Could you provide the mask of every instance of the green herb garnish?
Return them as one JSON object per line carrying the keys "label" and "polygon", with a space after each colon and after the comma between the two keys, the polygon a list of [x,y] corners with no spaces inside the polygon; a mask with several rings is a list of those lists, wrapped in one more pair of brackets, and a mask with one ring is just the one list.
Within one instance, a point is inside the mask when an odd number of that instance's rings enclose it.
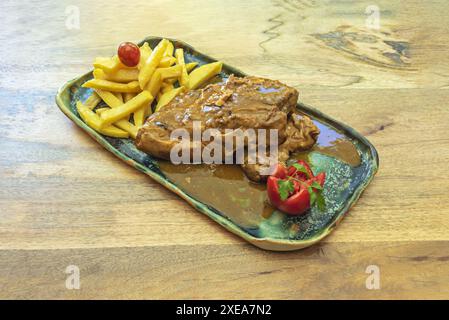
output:
{"label": "green herb garnish", "polygon": [[286,200],[288,197],[290,193],[294,191],[294,186],[292,181],[290,180],[279,180],[277,181],[279,189],[279,194],[282,201]]}
{"label": "green herb garnish", "polygon": [[307,169],[303,165],[298,163],[294,163],[293,166],[293,167],[297,169],[297,171],[301,172],[306,174],[307,178],[311,178]]}
{"label": "green herb garnish", "polygon": [[313,181],[313,183],[311,185],[312,188],[319,190],[323,190],[323,188],[317,181]]}
{"label": "green herb garnish", "polygon": [[320,191],[317,195],[316,202],[317,206],[320,211],[324,211],[326,208],[325,199],[321,192]]}

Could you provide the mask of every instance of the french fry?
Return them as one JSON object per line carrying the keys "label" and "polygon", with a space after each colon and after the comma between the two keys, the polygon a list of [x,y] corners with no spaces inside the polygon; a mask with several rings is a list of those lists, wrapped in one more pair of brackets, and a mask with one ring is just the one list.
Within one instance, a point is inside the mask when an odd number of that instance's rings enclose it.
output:
{"label": "french fry", "polygon": [[[98,89],[97,88],[96,92],[111,109],[105,108],[106,110],[98,111],[101,109],[97,109],[98,114],[102,115],[105,111],[120,107],[124,105],[123,103],[114,93]],[[132,125],[127,119],[120,119],[116,121],[115,120],[114,125],[128,132],[131,137],[135,138],[137,133],[137,127]]]}
{"label": "french fry", "polygon": [[139,73],[138,80],[140,87],[142,91],[150,80],[152,76],[159,64],[164,54],[168,44],[168,40],[162,39],[158,44],[152,52],[149,58],[145,62],[141,68]]}
{"label": "french fry", "polygon": [[112,57],[98,57],[94,60],[93,67],[98,68],[108,72],[112,72],[117,70],[122,67],[124,67],[117,56],[116,55]]}
{"label": "french fry", "polygon": [[128,68],[124,69],[120,69],[115,72],[111,73],[106,73],[107,80],[111,80],[112,81],[126,83],[134,81],[137,81],[138,79],[139,70],[135,68]]}
{"label": "french fry", "polygon": [[93,75],[95,79],[101,79],[106,80],[106,75],[104,71],[105,70],[103,70],[99,68],[95,68],[93,72]]}
{"label": "french fry", "polygon": [[[197,63],[195,62],[191,63],[186,64],[187,73],[188,72],[189,72],[196,67]],[[179,79],[175,78],[167,78],[169,79],[165,79],[164,82],[171,84],[173,84]]]}
{"label": "french fry", "polygon": [[132,124],[128,121],[124,119],[122,119],[113,124],[119,127],[119,128],[125,131],[134,139],[135,139],[137,135],[138,129],[135,125]]}
{"label": "french fry", "polygon": [[137,81],[133,81],[125,84],[123,83],[119,83],[106,80],[102,79],[91,79],[83,84],[83,87],[90,88],[98,89],[102,89],[107,91],[118,92],[140,92],[141,90],[139,86],[139,82]]}
{"label": "french fry", "polygon": [[140,58],[138,66],[139,71],[144,64],[147,59],[148,59],[152,52],[152,50],[147,42],[145,42],[140,48]]}
{"label": "french fry", "polygon": [[174,87],[172,83],[168,82],[166,82],[164,81],[161,86],[161,92],[164,93],[165,93],[173,89],[174,89]]}
{"label": "french fry", "polygon": [[106,80],[114,82],[127,83],[137,80],[139,71],[135,68],[133,68],[119,69],[113,72],[105,72],[104,70],[97,68],[95,68],[93,72],[93,73],[95,79],[99,79]]}
{"label": "french fry", "polygon": [[[139,128],[143,125],[146,111],[149,108],[147,107],[141,107],[141,108],[134,112],[133,115],[134,125],[138,128]],[[150,108],[151,110],[151,107]]]}
{"label": "french fry", "polygon": [[118,98],[116,97],[114,93],[104,90],[99,89],[95,89],[96,92],[101,98],[109,107],[114,108],[119,106],[122,105],[122,104]]}
{"label": "french fry", "polygon": [[96,107],[101,100],[101,99],[96,92],[93,92],[86,100],[84,103],[84,105],[90,109],[92,109]]}
{"label": "french fry", "polygon": [[180,85],[186,87],[188,87],[188,82],[189,80],[187,70],[184,59],[184,53],[182,48],[178,48],[175,52],[175,56],[177,60],[178,65],[181,66],[181,75],[179,81]]}
{"label": "french fry", "polygon": [[186,69],[188,73],[194,69],[198,64],[197,62],[194,62],[186,64]]}
{"label": "french fry", "polygon": [[172,84],[172,85],[177,81],[179,80],[176,78],[168,78],[170,79],[165,79],[164,82],[168,84]]}
{"label": "french fry", "polygon": [[135,94],[137,93],[125,93],[123,94],[124,102],[128,102],[130,100],[137,95]]}
{"label": "french fry", "polygon": [[154,73],[146,89],[151,93],[153,97],[155,97],[159,91],[162,83],[162,78],[160,70],[161,69],[157,69]]}
{"label": "french fry", "polygon": [[104,126],[100,117],[96,114],[88,107],[83,105],[79,100],[76,105],[79,114],[82,119],[88,126],[97,131],[105,135],[113,137],[122,138],[128,138],[129,136],[128,132],[122,130],[111,125]]}
{"label": "french fry", "polygon": [[158,68],[157,71],[160,72],[161,76],[162,81],[163,80],[171,78],[177,78],[181,76],[182,68],[182,66],[180,65],[176,65],[171,67],[165,68]]}
{"label": "french fry", "polygon": [[122,94],[119,92],[115,92],[114,94],[116,98],[120,101],[120,104],[123,104],[124,103]]}
{"label": "french fry", "polygon": [[[157,95],[160,90],[162,83],[162,79],[160,69],[157,69],[154,73],[146,89],[146,90],[150,92],[153,97],[157,97]],[[151,104],[143,107],[144,118],[151,114],[152,113]],[[140,120],[140,112],[143,112],[141,111],[138,112],[139,122]]]}
{"label": "french fry", "polygon": [[191,72],[189,76],[189,89],[196,89],[198,88],[213,77],[221,72],[222,66],[222,62],[213,62],[215,63],[211,63],[203,65],[196,69]]}
{"label": "french fry", "polygon": [[174,46],[172,42],[170,41],[168,41],[167,47],[164,53],[164,56],[167,57],[173,57]]}
{"label": "french fry", "polygon": [[162,94],[162,95],[158,101],[158,102],[155,108],[155,112],[159,111],[160,109],[166,105],[176,97],[179,93],[183,92],[185,88],[183,87],[179,87]]}
{"label": "french fry", "polygon": [[164,68],[172,66],[176,61],[176,58],[172,57],[163,57],[160,62],[159,65],[160,68]]}
{"label": "french fry", "polygon": [[105,111],[111,109],[107,107],[101,107],[103,108],[99,108],[95,110],[95,113],[99,115],[100,115]]}
{"label": "french fry", "polygon": [[106,126],[126,117],[141,107],[146,106],[153,101],[153,97],[150,92],[145,90],[138,94],[138,95],[127,102],[126,103],[116,107],[115,108],[111,106],[112,109],[106,111],[102,113],[101,118],[103,121],[103,126]]}

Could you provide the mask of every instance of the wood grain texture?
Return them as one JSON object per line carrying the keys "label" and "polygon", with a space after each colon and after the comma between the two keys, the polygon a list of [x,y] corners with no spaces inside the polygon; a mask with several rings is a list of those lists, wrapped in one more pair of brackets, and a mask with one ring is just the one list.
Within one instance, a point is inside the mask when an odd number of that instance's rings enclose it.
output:
{"label": "wood grain texture", "polygon": [[[443,175],[449,171],[448,101],[449,97],[449,23],[445,15],[449,8],[447,1],[375,1],[380,10],[380,31],[366,27],[366,3],[358,1],[211,1],[135,1],[135,5],[123,6],[120,1],[72,2],[30,1],[26,3],[3,1],[0,5],[0,18],[4,23],[0,33],[2,62],[0,72],[0,292],[2,298],[402,298],[448,298],[449,182]],[[320,245],[303,251],[284,254],[268,252],[253,248],[208,220],[171,193],[106,152],[65,117],[53,102],[58,86],[90,69],[94,56],[113,54],[118,43],[126,40],[137,41],[149,35],[159,35],[181,39],[199,50],[251,74],[278,79],[298,88],[301,100],[350,125],[365,135],[379,149],[380,172],[337,230]],[[76,263],[81,269],[82,290],[65,290],[65,266]],[[365,268],[371,264],[379,265],[381,272],[381,290],[367,290]],[[66,8],[73,5],[80,9],[80,30],[66,28]]]}
{"label": "wood grain texture", "polygon": [[[0,284],[2,288],[0,298],[71,298],[88,299],[103,298],[136,299],[144,297],[150,299],[266,299],[281,298],[285,299],[350,298],[370,299],[406,297],[411,298],[439,298],[449,295],[447,284],[447,263],[449,259],[448,242],[428,242],[422,243],[397,242],[393,243],[328,243],[316,245],[299,252],[271,252],[263,251],[248,244],[214,245],[176,245],[167,247],[149,246],[138,248],[112,248],[45,250],[5,250],[0,252]],[[367,290],[365,284],[367,276],[366,269],[374,260],[379,266],[381,274],[380,290]],[[79,265],[81,282],[79,290],[66,290],[65,285],[65,268],[69,265]],[[6,263],[15,265],[16,269],[12,273]]]}

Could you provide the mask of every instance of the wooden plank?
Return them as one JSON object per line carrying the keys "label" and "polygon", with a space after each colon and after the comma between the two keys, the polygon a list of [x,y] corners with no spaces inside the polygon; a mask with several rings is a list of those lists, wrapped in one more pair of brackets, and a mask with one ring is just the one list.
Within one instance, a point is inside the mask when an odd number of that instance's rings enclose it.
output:
{"label": "wooden plank", "polygon": [[[2,40],[9,44],[0,48],[3,56],[8,57],[7,63],[2,69],[2,86],[9,88],[25,87],[37,89],[43,87],[42,82],[45,78],[45,87],[57,88],[65,81],[90,69],[94,57],[112,55],[121,41],[137,41],[149,35],[160,35],[182,39],[201,50],[249,73],[279,79],[302,87],[411,88],[424,87],[439,88],[448,86],[449,61],[446,54],[449,45],[446,14],[449,4],[445,0],[434,1],[430,4],[417,0],[396,3],[385,0],[376,1],[380,14],[380,30],[370,29],[365,11],[369,4],[358,1],[294,1],[290,0],[262,1],[258,0],[229,2],[225,4],[220,0],[210,0],[205,7],[194,3],[160,0],[151,2],[140,0],[132,6],[123,6],[119,1],[110,1],[107,6],[101,1],[94,2],[82,0],[75,6],[80,12],[80,29],[70,29],[66,27],[68,15],[63,15],[68,6],[62,2],[56,4],[49,1],[41,1],[38,6],[29,7],[9,1],[0,15],[5,24]],[[28,30],[39,30],[39,32],[18,32],[22,26]],[[9,47],[22,47],[11,55]]]}
{"label": "wooden plank", "polygon": [[[165,247],[125,248],[106,248],[75,250],[0,250],[0,298],[81,299],[192,299],[201,298],[224,299],[310,299],[314,298],[335,299],[351,298],[356,299],[411,299],[415,298],[438,299],[449,299],[447,283],[449,276],[447,265],[449,258],[449,243],[445,241],[429,242],[404,242],[384,243],[380,242],[325,244],[312,247],[299,252],[277,253],[263,251],[248,245],[181,245]],[[70,265],[78,266],[80,273],[80,290],[67,290],[66,285],[66,268]],[[368,267],[374,265],[379,268],[380,286],[378,290],[369,290],[366,285],[367,279],[372,273]]]}

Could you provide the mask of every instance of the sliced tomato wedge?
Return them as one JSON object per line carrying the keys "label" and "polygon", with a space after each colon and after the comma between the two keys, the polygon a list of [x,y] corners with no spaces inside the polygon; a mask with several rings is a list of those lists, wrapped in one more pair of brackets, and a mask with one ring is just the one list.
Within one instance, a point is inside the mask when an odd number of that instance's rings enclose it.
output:
{"label": "sliced tomato wedge", "polygon": [[[287,169],[282,165],[278,165],[271,176],[267,179],[267,191],[268,197],[272,205],[278,209],[290,215],[303,215],[310,207],[310,199],[309,188],[315,181],[322,187],[324,186],[326,175],[324,172],[317,174],[315,177],[310,167],[305,161],[299,160],[298,163],[300,164],[306,169],[307,173],[299,171],[294,167],[292,166]],[[288,197],[284,201],[281,197],[280,184],[289,183]],[[312,188],[313,192],[319,192],[319,190]]]}
{"label": "sliced tomato wedge", "polygon": [[312,171],[309,165],[306,161],[302,160],[298,160],[296,163],[304,167],[307,173],[302,172],[300,171],[295,167],[293,165],[288,168],[288,176],[294,177],[296,178],[304,181],[309,179],[313,177],[314,176]]}
{"label": "sliced tomato wedge", "polygon": [[270,175],[281,179],[284,179],[287,175],[287,169],[283,164],[279,163],[275,166],[273,173]]}

